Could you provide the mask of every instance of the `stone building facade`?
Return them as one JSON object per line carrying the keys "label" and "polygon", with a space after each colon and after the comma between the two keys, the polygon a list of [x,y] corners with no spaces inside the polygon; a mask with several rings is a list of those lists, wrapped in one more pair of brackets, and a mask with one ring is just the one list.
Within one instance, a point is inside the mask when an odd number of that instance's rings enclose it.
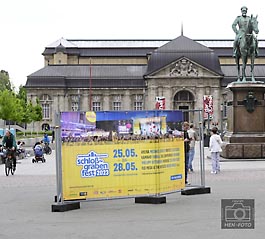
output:
{"label": "stone building facade", "polygon": [[[237,71],[232,54],[233,40],[192,40],[182,35],[172,40],[67,40],[62,38],[46,47],[43,53],[45,63],[45,67],[28,76],[26,86],[28,99],[34,102],[38,97],[43,109],[43,119],[38,125],[34,124],[35,129],[40,130],[44,125],[55,126],[55,112],[66,111],[88,111],[151,110],[155,109],[156,104],[155,97],[163,97],[165,101],[165,110],[172,110],[178,109],[185,110],[203,109],[203,99],[205,95],[211,95],[213,100],[213,114],[210,120],[217,122],[225,121],[226,89],[227,84],[236,80]],[[256,80],[265,81],[265,41],[259,41],[259,57],[256,61],[255,72]],[[187,115],[185,120],[197,122],[197,118]]]}

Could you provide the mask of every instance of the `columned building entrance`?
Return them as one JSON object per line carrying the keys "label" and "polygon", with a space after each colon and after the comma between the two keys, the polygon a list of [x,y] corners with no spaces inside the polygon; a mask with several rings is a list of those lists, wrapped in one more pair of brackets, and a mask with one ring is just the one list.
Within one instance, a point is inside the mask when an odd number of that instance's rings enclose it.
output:
{"label": "columned building entrance", "polygon": [[176,110],[183,110],[184,112],[184,117],[184,121],[193,121],[193,119],[190,119],[190,116],[188,112],[185,112],[186,111],[195,109],[194,108],[194,95],[190,92],[186,90],[182,90],[182,91],[177,92],[174,97],[174,103],[173,103],[175,111]]}

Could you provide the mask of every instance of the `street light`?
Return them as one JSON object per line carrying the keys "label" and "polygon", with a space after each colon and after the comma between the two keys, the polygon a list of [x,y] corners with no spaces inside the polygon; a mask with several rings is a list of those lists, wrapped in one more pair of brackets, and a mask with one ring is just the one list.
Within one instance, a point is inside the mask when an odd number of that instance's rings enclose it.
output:
{"label": "street light", "polygon": [[221,127],[220,131],[221,129],[221,137],[223,140],[223,116],[224,106],[222,102],[220,106],[221,117],[220,121]]}

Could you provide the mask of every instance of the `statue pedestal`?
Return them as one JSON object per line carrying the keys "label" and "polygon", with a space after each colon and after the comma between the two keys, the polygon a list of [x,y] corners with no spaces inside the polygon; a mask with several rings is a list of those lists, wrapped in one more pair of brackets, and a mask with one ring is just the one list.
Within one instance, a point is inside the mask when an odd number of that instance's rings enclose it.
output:
{"label": "statue pedestal", "polygon": [[224,144],[222,148],[223,150],[221,156],[225,158],[242,159],[246,158],[250,159],[265,158],[265,84],[262,82],[233,82],[226,87],[230,90],[228,94],[227,109],[227,132],[224,136]]}

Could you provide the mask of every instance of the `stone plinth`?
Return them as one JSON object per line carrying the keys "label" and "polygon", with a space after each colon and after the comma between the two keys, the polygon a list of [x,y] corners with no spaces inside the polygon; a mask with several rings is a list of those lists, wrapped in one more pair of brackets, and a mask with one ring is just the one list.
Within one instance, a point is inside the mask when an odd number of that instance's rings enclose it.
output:
{"label": "stone plinth", "polygon": [[227,132],[224,136],[223,152],[221,154],[222,157],[235,159],[238,158],[264,158],[265,153],[264,148],[265,150],[265,84],[262,82],[248,82],[243,83],[233,82],[226,87],[230,90],[228,94],[227,111]]}

